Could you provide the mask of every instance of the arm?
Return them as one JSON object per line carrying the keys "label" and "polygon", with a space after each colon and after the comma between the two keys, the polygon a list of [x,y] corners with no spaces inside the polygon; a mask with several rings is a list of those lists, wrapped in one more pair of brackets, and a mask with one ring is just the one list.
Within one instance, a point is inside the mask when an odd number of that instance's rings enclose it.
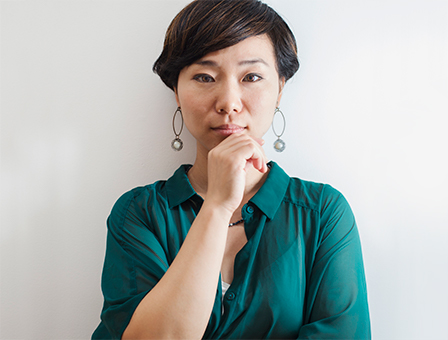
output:
{"label": "arm", "polygon": [[350,208],[344,197],[333,188],[326,186],[321,204],[321,221],[315,256],[307,284],[307,297],[305,309],[305,324],[300,330],[298,339],[370,339],[370,325],[365,277],[360,240],[354,217]]}
{"label": "arm", "polygon": [[123,335],[123,339],[136,339],[143,338],[148,339],[179,338],[200,339],[204,332],[214,303],[222,259],[224,251],[227,232],[227,221],[231,220],[228,213],[204,202],[203,206],[191,228],[178,254],[164,276],[146,296],[137,307],[130,322]]}
{"label": "arm", "polygon": [[208,322],[213,306],[226,242],[228,223],[233,213],[241,203],[245,187],[246,169],[249,162],[262,173],[267,171],[265,156],[259,144],[253,139],[244,135],[233,135],[225,140],[208,154],[208,187],[205,201],[188,234],[178,254],[164,276],[143,299],[136,309],[128,326],[124,332],[123,339],[142,339],[181,338],[198,339],[202,337]]}
{"label": "arm", "polygon": [[[104,296],[104,307],[101,315],[102,323],[92,336],[93,339],[120,339],[128,326],[132,316],[136,314],[136,309],[150,299],[145,299],[156,294],[149,294],[157,287],[162,286],[158,284],[165,277],[170,267],[166,251],[159,241],[151,226],[154,223],[151,218],[141,206],[148,206],[151,202],[153,193],[145,188],[138,188],[123,195],[115,205],[108,220],[108,226],[107,247],[102,280],[102,288]],[[144,321],[144,326],[150,330],[159,322],[158,317],[152,318],[148,316]],[[184,284],[184,279],[173,290],[173,298],[176,298],[176,293]],[[187,273],[186,278],[190,277],[191,273]],[[166,327],[173,327],[172,323]],[[156,337],[150,335],[145,338]],[[165,338],[170,337],[165,334]]]}

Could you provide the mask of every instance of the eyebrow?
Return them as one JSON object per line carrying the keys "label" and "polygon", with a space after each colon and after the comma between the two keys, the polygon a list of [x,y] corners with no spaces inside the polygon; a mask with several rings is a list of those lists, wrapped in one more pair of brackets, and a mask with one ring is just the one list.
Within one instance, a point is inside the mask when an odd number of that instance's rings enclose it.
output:
{"label": "eyebrow", "polygon": [[[263,65],[269,66],[267,62],[266,62],[261,58],[255,58],[257,59],[244,60],[239,62],[238,65],[240,66],[257,64],[258,63],[265,64]],[[218,65],[215,61],[209,60],[199,60],[193,63],[195,64],[205,66],[218,67]]]}
{"label": "eyebrow", "polygon": [[267,62],[266,62],[261,58],[256,58],[258,59],[244,60],[240,62],[239,61],[239,65],[251,65],[259,63],[261,63],[267,66],[269,66]]}

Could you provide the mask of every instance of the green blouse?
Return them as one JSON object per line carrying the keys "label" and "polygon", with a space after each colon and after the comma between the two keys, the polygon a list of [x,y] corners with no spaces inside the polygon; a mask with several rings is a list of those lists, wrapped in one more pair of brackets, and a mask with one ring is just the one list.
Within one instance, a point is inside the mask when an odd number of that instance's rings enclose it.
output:
{"label": "green blouse", "polygon": [[[221,283],[217,286],[215,302],[203,339],[371,339],[366,285],[360,241],[353,213],[344,197],[331,186],[290,178],[276,163],[271,162],[267,179],[259,191],[241,210],[248,242],[236,256],[233,281],[223,298]],[[182,165],[170,179],[134,189],[123,195],[114,206],[108,220],[107,248],[102,278],[104,301],[100,324],[93,334],[92,339],[120,339],[139,303],[163,276],[178,252],[203,202],[201,197],[195,193],[187,177],[188,165]]]}

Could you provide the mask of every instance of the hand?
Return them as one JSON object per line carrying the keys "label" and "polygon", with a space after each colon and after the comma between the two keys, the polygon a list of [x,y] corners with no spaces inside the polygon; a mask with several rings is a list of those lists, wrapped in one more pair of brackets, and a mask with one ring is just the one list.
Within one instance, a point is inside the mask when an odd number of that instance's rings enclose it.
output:
{"label": "hand", "polygon": [[207,200],[215,203],[226,209],[232,214],[240,205],[245,193],[246,185],[246,176],[249,171],[257,170],[262,174],[266,173],[268,169],[266,164],[267,160],[262,146],[265,142],[261,139],[252,137],[245,134],[233,134],[228,137],[208,153],[208,188],[206,196]]}

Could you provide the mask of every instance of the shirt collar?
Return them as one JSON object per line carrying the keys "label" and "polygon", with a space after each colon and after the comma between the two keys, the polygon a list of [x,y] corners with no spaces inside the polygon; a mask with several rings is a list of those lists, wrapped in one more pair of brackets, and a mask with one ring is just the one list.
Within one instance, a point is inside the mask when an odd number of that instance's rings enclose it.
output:
{"label": "shirt collar", "polygon": [[[272,219],[277,211],[283,199],[289,184],[290,177],[285,173],[283,169],[274,162],[272,161],[268,163],[270,170],[267,178],[265,182],[258,192],[253,196],[250,202],[257,206],[269,219]],[[196,193],[189,182],[187,173],[191,166],[191,165],[184,164],[178,168],[171,178],[168,179],[166,184],[169,207],[172,208],[186,201],[197,194]]]}
{"label": "shirt collar", "polygon": [[197,194],[196,193],[190,183],[187,174],[188,171],[191,167],[191,165],[185,164],[180,166],[172,176],[167,180],[166,184],[167,192],[167,196],[170,209],[176,206],[181,204]]}
{"label": "shirt collar", "polygon": [[290,178],[278,164],[272,161],[268,163],[270,170],[267,179],[258,192],[254,195],[250,201],[260,209],[269,219],[273,219],[279,207],[282,202],[288,187]]}

